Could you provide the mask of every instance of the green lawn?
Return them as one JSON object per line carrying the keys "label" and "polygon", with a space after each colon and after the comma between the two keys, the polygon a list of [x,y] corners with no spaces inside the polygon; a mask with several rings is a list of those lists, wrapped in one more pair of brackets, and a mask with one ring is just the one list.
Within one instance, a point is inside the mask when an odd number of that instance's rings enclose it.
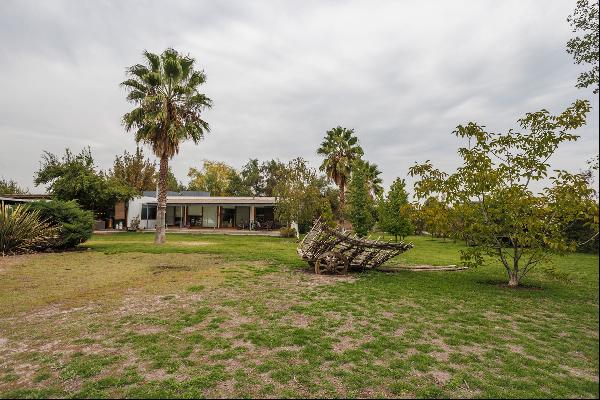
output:
{"label": "green lawn", "polygon": [[[0,397],[524,397],[598,397],[598,255],[577,254],[553,260],[555,269],[569,274],[566,280],[538,269],[527,278],[525,288],[516,290],[503,287],[505,276],[498,264],[465,271],[443,272],[371,272],[342,277],[314,276],[295,253],[295,240],[269,237],[169,234],[166,246],[153,247],[151,233],[95,235],[83,251],[0,258]],[[415,248],[394,260],[390,264],[458,264],[460,244],[411,236]]]}

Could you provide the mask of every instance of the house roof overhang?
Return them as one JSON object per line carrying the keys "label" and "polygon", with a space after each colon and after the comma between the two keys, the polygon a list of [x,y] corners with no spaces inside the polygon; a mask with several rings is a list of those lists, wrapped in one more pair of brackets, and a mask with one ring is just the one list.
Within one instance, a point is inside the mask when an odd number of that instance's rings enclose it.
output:
{"label": "house roof overhang", "polygon": [[167,204],[174,205],[219,205],[242,206],[248,206],[252,205],[259,206],[274,206],[276,203],[276,197],[204,197],[196,196],[192,197],[176,196],[171,197],[167,196]]}

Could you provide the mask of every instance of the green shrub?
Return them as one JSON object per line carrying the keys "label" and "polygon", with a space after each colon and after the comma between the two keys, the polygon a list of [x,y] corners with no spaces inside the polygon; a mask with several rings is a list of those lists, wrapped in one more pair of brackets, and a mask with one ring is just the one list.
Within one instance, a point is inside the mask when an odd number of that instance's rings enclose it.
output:
{"label": "green shrub", "polygon": [[22,205],[4,206],[0,207],[0,253],[2,256],[10,254],[14,254],[43,249],[56,240],[60,233],[60,227],[55,225],[41,217],[40,211],[34,210],[30,210],[29,207]]}
{"label": "green shrub", "polygon": [[91,237],[93,230],[93,212],[81,209],[76,201],[68,201],[52,200],[50,201],[41,201],[30,203],[30,209],[39,212],[41,217],[54,224],[61,226],[60,234],[56,241],[48,247],[59,249],[63,249],[72,248],[86,241]]}
{"label": "green shrub", "polygon": [[567,228],[566,233],[568,239],[577,243],[577,251],[589,253],[598,253],[600,240],[592,224],[585,220],[581,219],[577,219]]}
{"label": "green shrub", "polygon": [[281,229],[280,227],[280,236],[283,237],[288,238],[297,237],[297,234],[296,229],[289,227],[291,228],[286,227],[282,227]]}

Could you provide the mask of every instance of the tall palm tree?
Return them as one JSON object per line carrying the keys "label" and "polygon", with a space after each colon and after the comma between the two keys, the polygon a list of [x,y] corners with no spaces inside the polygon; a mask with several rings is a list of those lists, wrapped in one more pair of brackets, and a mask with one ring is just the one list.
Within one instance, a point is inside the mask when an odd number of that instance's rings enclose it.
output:
{"label": "tall palm tree", "polygon": [[376,165],[364,160],[359,160],[364,167],[366,178],[367,183],[372,198],[380,197],[383,193],[383,188],[382,184],[383,182],[380,176],[381,172]]}
{"label": "tall palm tree", "polygon": [[343,214],[345,207],[345,192],[346,184],[351,174],[352,163],[363,155],[363,151],[359,144],[356,136],[354,136],[354,129],[349,129],[339,126],[327,131],[325,138],[316,154],[323,155],[325,158],[319,169],[326,173],[329,178],[338,186],[339,190],[341,217],[342,223],[344,219]]}
{"label": "tall palm tree", "polygon": [[180,143],[188,139],[197,144],[210,129],[209,124],[201,118],[201,111],[211,107],[211,100],[205,95],[199,92],[199,88],[207,79],[203,71],[194,70],[195,59],[181,55],[176,50],[169,48],[159,55],[144,51],[145,64],[136,64],[127,70],[128,79],[120,84],[128,90],[127,100],[136,107],[123,116],[123,123],[127,131],[135,130],[135,142],[149,144],[155,154],[160,160],[158,186],[158,203],[155,244],[165,243],[165,223],[167,184],[169,167],[167,162],[179,151]]}

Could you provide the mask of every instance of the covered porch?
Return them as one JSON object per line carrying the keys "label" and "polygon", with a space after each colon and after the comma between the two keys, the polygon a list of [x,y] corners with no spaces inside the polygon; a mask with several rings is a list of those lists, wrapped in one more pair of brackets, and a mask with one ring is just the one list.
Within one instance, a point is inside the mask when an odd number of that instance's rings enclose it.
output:
{"label": "covered porch", "polygon": [[240,205],[226,205],[168,204],[166,211],[166,227],[171,228],[203,229],[201,228],[222,229],[253,230],[271,230],[279,227],[275,220],[274,213],[274,206]]}
{"label": "covered porch", "polygon": [[[275,199],[262,197],[251,198],[233,197],[196,197],[168,196],[166,212],[166,228],[171,229],[240,230],[251,231],[266,231],[275,230],[280,227],[275,218]],[[154,229],[156,222],[157,206],[156,199],[142,202],[140,212],[140,229]]]}

